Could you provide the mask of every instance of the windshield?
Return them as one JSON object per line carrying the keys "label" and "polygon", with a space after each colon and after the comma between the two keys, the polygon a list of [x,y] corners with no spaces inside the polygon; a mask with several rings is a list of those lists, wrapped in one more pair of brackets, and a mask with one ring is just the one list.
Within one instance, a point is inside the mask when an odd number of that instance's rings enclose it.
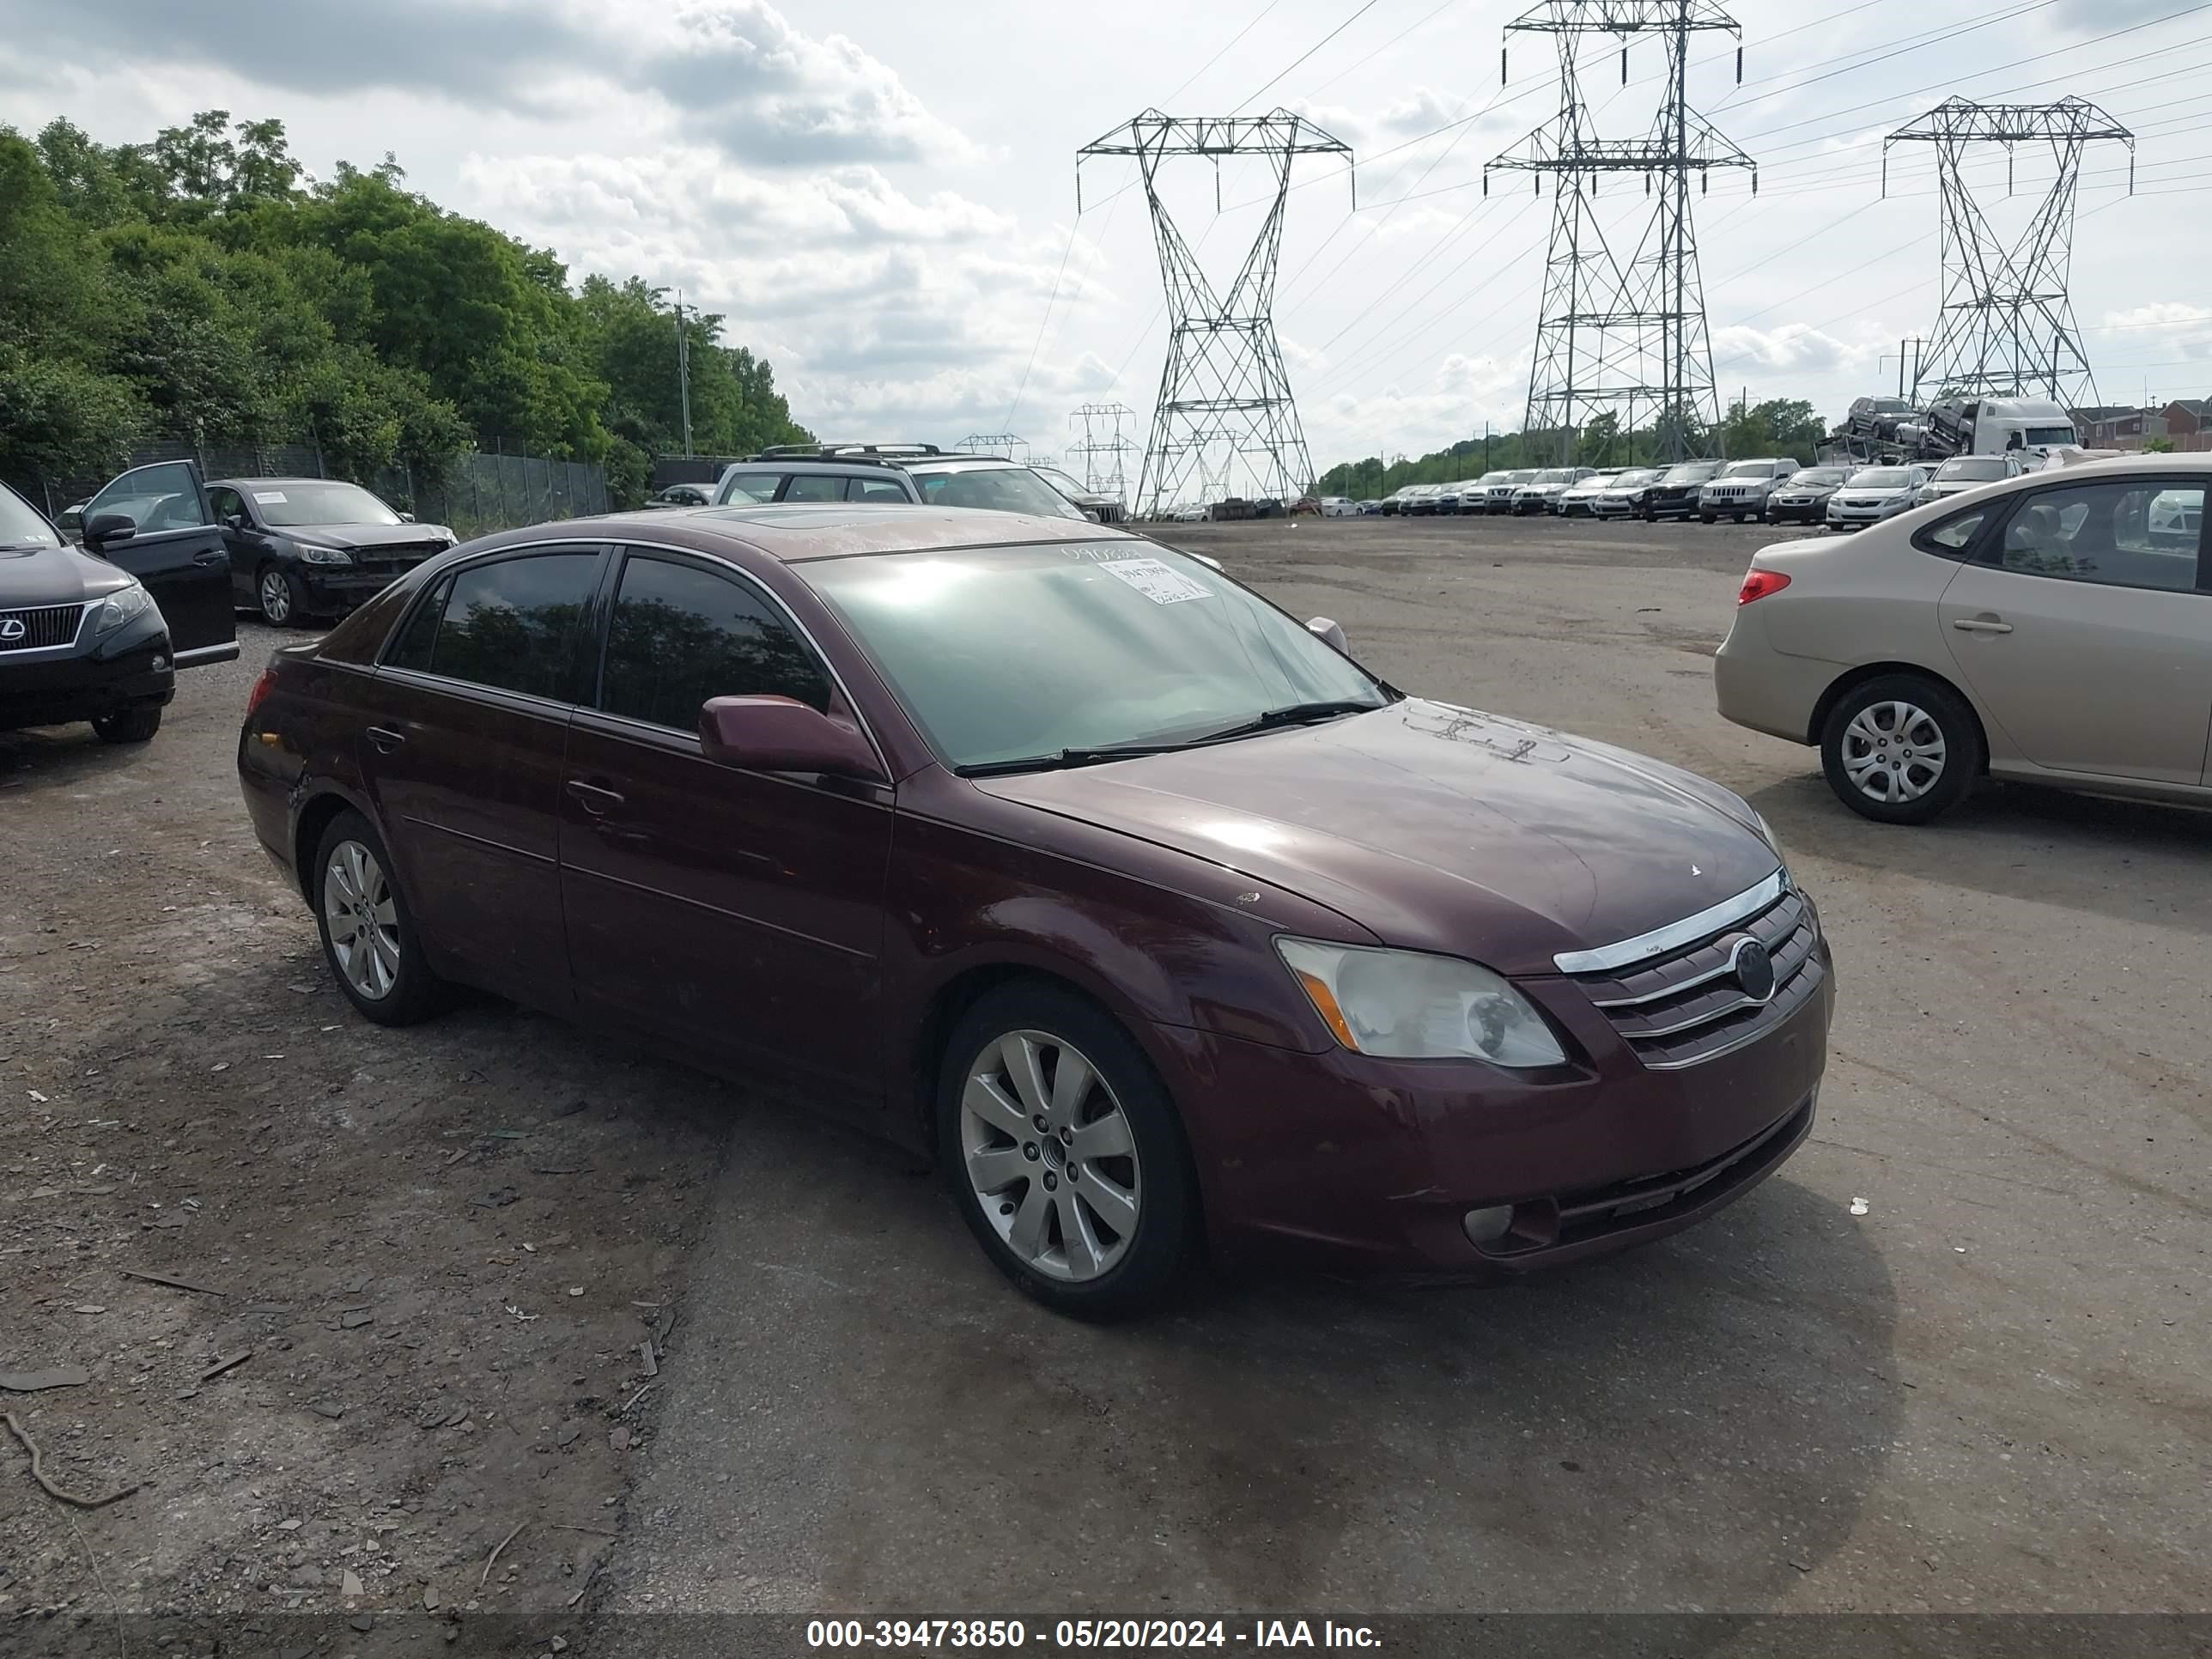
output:
{"label": "windshield", "polygon": [[1731,465],[1721,477],[1730,478],[1766,477],[1771,475],[1773,469],[1771,463],[1761,461],[1749,461]]}
{"label": "windshield", "polygon": [[368,492],[355,485],[338,482],[313,480],[276,483],[248,481],[239,487],[249,495],[261,518],[269,525],[276,527],[345,525],[396,525],[403,521],[394,511]]}
{"label": "windshield", "polygon": [[1666,473],[1663,482],[1671,484],[1680,484],[1702,483],[1712,478],[1719,471],[1719,464],[1713,462],[1692,462],[1677,465]]}
{"label": "windshield", "polygon": [[1023,513],[1048,516],[1082,518],[1083,513],[1026,467],[1006,466],[913,474],[925,500],[933,505]]}
{"label": "windshield", "polygon": [[1807,486],[1820,485],[1841,485],[1847,475],[1842,469],[1828,468],[1803,469],[1792,476],[1790,481],[1793,484]]}
{"label": "windshield", "polygon": [[2024,442],[2029,447],[2045,447],[2074,446],[2077,441],[2076,433],[2070,425],[2051,427],[2032,427],[2027,429]]}
{"label": "windshield", "polygon": [[1574,481],[1574,472],[1570,469],[1550,469],[1539,473],[1533,482],[1540,484],[1567,483]]}
{"label": "windshield", "polygon": [[1032,465],[1030,470],[1064,495],[1089,495],[1096,493],[1069,474],[1056,468]]}
{"label": "windshield", "polygon": [[1936,477],[1944,480],[1986,481],[2000,480],[2008,476],[2007,465],[2002,459],[1960,458],[1944,462]]}
{"label": "windshield", "polygon": [[1516,485],[1526,483],[1534,479],[1537,476],[1535,470],[1517,470],[1505,474],[1503,482]]}
{"label": "windshield", "polygon": [[1875,489],[1904,488],[1914,483],[1912,473],[1902,469],[1873,469],[1859,471],[1849,479],[1850,488]]}
{"label": "windshield", "polygon": [[828,559],[797,568],[840,613],[949,764],[964,768],[1081,749],[1190,739],[1296,703],[1344,700],[1379,706],[1389,699],[1369,676],[1285,614],[1182,552],[1139,542],[1118,541]]}
{"label": "windshield", "polygon": [[1483,485],[1492,485],[1506,482],[1510,476],[1508,472],[1502,471],[1495,471],[1486,473],[1478,482]]}
{"label": "windshield", "polygon": [[0,546],[22,546],[58,547],[63,542],[46,520],[11,489],[0,485]]}
{"label": "windshield", "polygon": [[1637,469],[1623,472],[1609,482],[1612,488],[1632,487],[1656,482],[1662,475],[1655,469]]}

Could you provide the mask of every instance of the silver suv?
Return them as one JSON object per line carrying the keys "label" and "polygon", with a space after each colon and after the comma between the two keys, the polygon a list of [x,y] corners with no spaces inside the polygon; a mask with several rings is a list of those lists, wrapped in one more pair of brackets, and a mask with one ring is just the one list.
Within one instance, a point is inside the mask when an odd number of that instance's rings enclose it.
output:
{"label": "silver suv", "polygon": [[1796,459],[1765,458],[1729,463],[1717,477],[1705,485],[1698,496],[1699,521],[1711,526],[1720,517],[1730,517],[1740,522],[1764,518],[1771,495],[1802,469]]}

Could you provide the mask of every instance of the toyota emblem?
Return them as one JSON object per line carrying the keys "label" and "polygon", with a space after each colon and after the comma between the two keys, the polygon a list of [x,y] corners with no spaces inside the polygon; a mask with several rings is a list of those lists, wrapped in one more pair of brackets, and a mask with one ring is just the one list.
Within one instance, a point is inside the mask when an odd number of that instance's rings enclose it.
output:
{"label": "toyota emblem", "polygon": [[0,620],[0,642],[14,643],[26,637],[27,631],[26,623],[19,618],[9,617]]}
{"label": "toyota emblem", "polygon": [[1777,979],[1771,958],[1767,948],[1755,938],[1744,937],[1738,939],[1729,955],[1729,969],[1745,993],[1753,1002],[1763,1005],[1771,1000],[1777,990]]}

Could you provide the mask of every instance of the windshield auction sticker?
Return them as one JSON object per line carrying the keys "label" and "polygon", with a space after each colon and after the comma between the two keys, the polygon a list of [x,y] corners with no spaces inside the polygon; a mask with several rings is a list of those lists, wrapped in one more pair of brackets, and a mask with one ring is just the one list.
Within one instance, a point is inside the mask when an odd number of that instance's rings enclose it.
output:
{"label": "windshield auction sticker", "polygon": [[1146,596],[1154,603],[1162,605],[1212,596],[1212,590],[1155,558],[1141,557],[1100,562],[1097,567]]}

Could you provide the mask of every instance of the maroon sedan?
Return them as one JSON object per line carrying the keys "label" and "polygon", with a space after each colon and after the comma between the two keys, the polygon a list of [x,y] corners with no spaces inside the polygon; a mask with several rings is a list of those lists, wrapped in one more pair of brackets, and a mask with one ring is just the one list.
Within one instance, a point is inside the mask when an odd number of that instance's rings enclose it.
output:
{"label": "maroon sedan", "polygon": [[319,642],[279,651],[252,696],[238,762],[255,830],[313,906],[337,982],[364,1017],[393,1025],[422,1019],[462,983],[591,1023],[744,1080],[774,1066],[822,1104],[936,1157],[981,1246],[1018,1285],[1058,1309],[1101,1314],[1156,1300],[1200,1250],[1481,1279],[1653,1238],[1717,1211],[1778,1168],[1811,1126],[1833,997],[1828,947],[1759,815],[1729,791],[1655,761],[1399,692],[1349,659],[1334,623],[1300,624],[1205,562],[1103,526],[911,507],[730,507],[563,523],[470,543],[411,573]]}

